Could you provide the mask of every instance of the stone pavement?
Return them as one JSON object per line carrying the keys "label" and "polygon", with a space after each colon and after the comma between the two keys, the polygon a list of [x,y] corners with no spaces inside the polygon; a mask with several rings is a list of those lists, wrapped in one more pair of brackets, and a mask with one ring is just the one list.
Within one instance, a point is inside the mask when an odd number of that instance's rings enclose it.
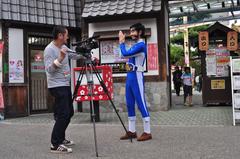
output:
{"label": "stone pavement", "polygon": [[[181,105],[177,105],[172,109],[168,111],[151,112],[151,125],[170,126],[228,126],[232,125],[232,111],[231,107],[227,107],[222,106],[218,107],[204,107],[200,106],[186,107]],[[32,124],[45,124],[54,123],[52,114],[41,114],[39,115],[33,115],[29,117],[10,119],[3,121],[3,123],[9,123]],[[115,113],[100,113],[101,122],[98,124],[115,125],[121,125]],[[75,114],[71,122],[73,124],[90,124],[90,113],[75,113]],[[119,113],[125,123],[127,124],[127,113]],[[137,123],[142,124],[141,118],[140,114],[137,114]]]}
{"label": "stone pavement", "polygon": [[[152,128],[153,140],[145,142],[137,142],[135,139],[132,144],[128,141],[120,141],[118,137],[124,133],[123,129],[115,113],[101,113],[101,122],[96,124],[97,130],[97,137],[100,159],[238,159],[240,155],[239,147],[240,139],[240,126],[233,127],[232,122],[231,107],[202,107],[200,106],[188,107],[179,106],[165,112],[151,112],[152,124]],[[76,145],[73,148],[74,153],[65,155],[51,154],[49,151],[49,146],[50,136],[53,124],[53,120],[52,114],[33,115],[28,117],[4,120],[0,122],[0,159],[90,159],[96,158],[95,155],[92,124],[90,121],[90,117],[89,113],[76,113],[67,132],[68,136],[75,141]],[[138,134],[142,133],[142,123],[139,113],[138,116],[137,126]],[[127,125],[127,113],[121,113],[122,118]]]}
{"label": "stone pavement", "polygon": [[[240,139],[240,128],[231,126],[221,127],[184,127],[152,126],[153,140],[144,142],[138,142],[134,140],[133,143],[126,141],[120,141],[119,137],[123,132],[122,127],[118,125],[108,125],[98,124],[97,127],[98,147],[100,159],[238,159],[240,155],[239,147]],[[52,124],[28,124],[2,123],[0,126],[0,158],[3,159],[95,159],[95,154],[93,138],[93,132],[92,125],[86,124],[71,124],[68,130],[68,135],[74,140],[76,144],[73,148],[73,153],[64,155],[52,154],[49,151],[49,143]],[[138,130],[142,129],[140,126]]]}

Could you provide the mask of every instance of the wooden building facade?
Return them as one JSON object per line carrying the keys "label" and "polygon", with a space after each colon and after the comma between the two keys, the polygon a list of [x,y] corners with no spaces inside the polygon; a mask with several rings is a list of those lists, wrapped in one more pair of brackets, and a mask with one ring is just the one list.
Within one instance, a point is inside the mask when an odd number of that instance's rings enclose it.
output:
{"label": "wooden building facade", "polygon": [[[82,15],[84,23],[82,27],[83,34],[89,36],[100,35],[99,42],[100,47],[94,51],[94,56],[100,59],[100,63],[103,65],[111,65],[113,69],[114,85],[114,101],[120,106],[120,110],[125,109],[125,96],[124,92],[126,72],[121,68],[124,68],[121,59],[118,59],[118,33],[120,29],[127,34],[127,39],[129,38],[129,28],[132,24],[140,22],[146,27],[146,33],[145,40],[148,50],[148,55],[145,68],[145,76],[146,96],[147,104],[150,110],[169,110],[171,103],[170,81],[169,50],[169,28],[168,5],[168,1],[154,0],[127,0],[123,1],[99,0],[86,0],[84,6]],[[129,39],[126,44],[131,44],[131,40]]]}
{"label": "wooden building facade", "polygon": [[52,112],[53,100],[49,94],[47,88],[45,70],[43,60],[43,50],[52,40],[52,30],[55,25],[64,25],[69,29],[70,37],[70,41],[81,36],[80,24],[81,4],[81,0],[55,0],[51,1],[47,0],[36,0],[32,1],[22,0],[4,0],[0,2],[1,7],[0,8],[1,19],[0,24],[0,39],[4,44],[2,60],[2,75],[1,79],[4,101],[4,113],[6,118],[13,117],[27,116],[34,113],[48,112]]}
{"label": "wooden building facade", "polygon": [[[108,49],[109,44],[117,48],[116,42],[119,29],[128,32],[130,25],[137,22],[143,23],[146,27],[146,36],[145,40],[148,47],[149,56],[148,56],[145,73],[146,85],[146,97],[150,110],[169,110],[171,103],[170,81],[169,50],[169,28],[168,5],[167,1],[155,0],[125,0],[121,1],[113,0],[52,0],[35,0],[31,1],[23,0],[4,0],[0,2],[0,39],[4,44],[2,60],[2,75],[1,80],[4,99],[4,113],[6,118],[15,117],[27,116],[34,113],[48,112],[52,111],[53,100],[47,90],[43,61],[43,50],[47,44],[51,41],[51,32],[53,27],[57,25],[63,25],[68,27],[70,35],[70,42],[78,40],[82,37],[89,37],[93,35],[100,35],[99,44],[100,48],[94,51],[94,56],[98,57],[103,65],[107,64],[112,66],[114,71],[114,101],[119,108],[123,106],[126,109],[124,100],[125,72],[120,68],[121,64],[112,62],[110,56],[103,54],[104,50]],[[72,63],[71,66],[75,67],[77,63]]]}

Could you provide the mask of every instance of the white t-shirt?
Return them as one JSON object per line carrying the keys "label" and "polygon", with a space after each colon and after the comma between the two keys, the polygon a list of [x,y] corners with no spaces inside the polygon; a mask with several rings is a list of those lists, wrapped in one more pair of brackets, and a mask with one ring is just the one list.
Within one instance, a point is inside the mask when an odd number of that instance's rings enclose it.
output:
{"label": "white t-shirt", "polygon": [[183,84],[188,86],[192,86],[192,74],[190,73],[183,73],[183,75],[181,77],[182,81],[183,79]]}

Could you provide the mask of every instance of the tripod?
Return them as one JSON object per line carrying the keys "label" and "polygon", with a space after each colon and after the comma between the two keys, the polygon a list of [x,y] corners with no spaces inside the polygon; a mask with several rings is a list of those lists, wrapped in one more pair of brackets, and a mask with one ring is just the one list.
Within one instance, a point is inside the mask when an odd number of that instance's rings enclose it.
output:
{"label": "tripod", "polygon": [[[72,100],[72,104],[77,95],[79,87],[81,84],[84,74],[86,74],[88,89],[88,94],[91,98],[90,103],[91,115],[93,124],[94,136],[95,147],[96,157],[98,157],[98,153],[97,140],[95,120],[96,115],[93,106],[93,98],[92,98],[94,94],[93,93],[94,83],[93,78],[93,74],[94,72],[100,84],[103,89],[104,93],[107,95],[109,100],[110,100],[111,106],[112,106],[120,121],[126,133],[127,133],[127,130],[113,102],[111,98],[111,96],[100,74],[97,70],[96,66],[94,65],[92,60],[90,59],[92,58],[88,58],[84,63],[84,67],[80,72],[77,81],[74,91]],[[132,143],[132,139],[130,136],[129,138]]]}

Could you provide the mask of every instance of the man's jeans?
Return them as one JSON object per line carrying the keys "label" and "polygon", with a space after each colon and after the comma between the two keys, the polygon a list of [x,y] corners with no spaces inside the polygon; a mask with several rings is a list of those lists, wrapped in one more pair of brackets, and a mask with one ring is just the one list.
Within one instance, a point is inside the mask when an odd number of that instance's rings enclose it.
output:
{"label": "man's jeans", "polygon": [[52,133],[51,138],[51,142],[53,146],[57,146],[61,144],[65,138],[65,132],[67,128],[74,113],[72,102],[72,98],[71,87],[69,86],[63,86],[65,87],[60,87],[50,88],[49,90],[51,94],[55,97],[54,112],[54,116],[55,122]]}

